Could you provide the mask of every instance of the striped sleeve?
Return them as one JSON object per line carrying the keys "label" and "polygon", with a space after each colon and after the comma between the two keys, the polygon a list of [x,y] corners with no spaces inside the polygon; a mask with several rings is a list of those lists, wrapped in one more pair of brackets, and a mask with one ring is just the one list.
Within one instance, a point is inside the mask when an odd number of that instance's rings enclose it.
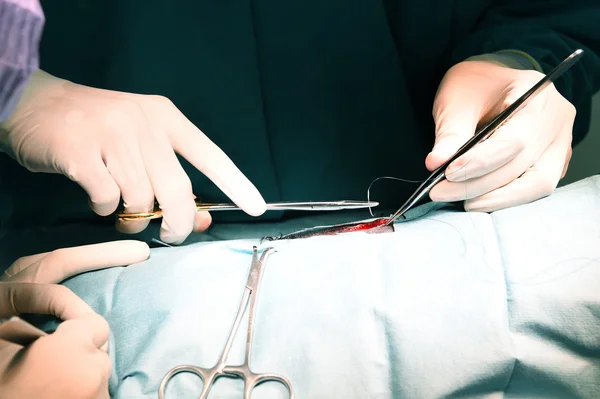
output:
{"label": "striped sleeve", "polygon": [[43,12],[38,0],[0,0],[0,121],[4,121],[9,117],[17,103],[22,92],[31,75],[39,66],[39,44],[45,20]]}

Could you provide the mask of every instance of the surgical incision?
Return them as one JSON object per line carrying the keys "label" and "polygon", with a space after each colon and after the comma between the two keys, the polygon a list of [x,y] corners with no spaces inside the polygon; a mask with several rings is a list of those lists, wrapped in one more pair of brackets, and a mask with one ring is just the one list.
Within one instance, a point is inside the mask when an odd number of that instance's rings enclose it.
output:
{"label": "surgical incision", "polygon": [[394,232],[393,224],[389,225],[385,225],[389,218],[379,218],[373,220],[348,223],[304,229],[299,231],[277,237],[264,237],[263,240],[269,241],[308,238],[316,236],[333,235],[354,232],[364,232],[370,234],[376,234],[390,232]]}

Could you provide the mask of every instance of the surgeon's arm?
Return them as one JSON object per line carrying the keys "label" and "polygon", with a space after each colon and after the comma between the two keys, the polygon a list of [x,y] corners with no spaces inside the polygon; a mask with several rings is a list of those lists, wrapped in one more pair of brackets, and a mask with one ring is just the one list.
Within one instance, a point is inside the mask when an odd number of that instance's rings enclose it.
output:
{"label": "surgeon's arm", "polygon": [[13,111],[19,98],[31,75],[39,66],[39,44],[45,20],[43,12],[38,0],[0,0],[0,121],[5,121]]}
{"label": "surgeon's arm", "polygon": [[523,65],[528,64],[546,74],[576,49],[581,48],[586,52],[583,58],[560,79],[555,84],[560,93],[576,107],[577,113],[573,134],[574,145],[581,141],[589,128],[592,95],[600,89],[600,3],[596,0],[496,0],[470,35],[456,45],[451,54],[450,65],[460,62],[469,57],[484,54],[493,54],[500,59],[511,59]]}

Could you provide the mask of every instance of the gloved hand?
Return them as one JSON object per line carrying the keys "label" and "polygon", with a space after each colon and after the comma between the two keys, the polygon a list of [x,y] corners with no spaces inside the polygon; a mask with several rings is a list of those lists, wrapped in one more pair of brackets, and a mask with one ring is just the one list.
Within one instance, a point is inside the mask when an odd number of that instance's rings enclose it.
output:
{"label": "gloved hand", "polygon": [[[576,112],[574,106],[569,102],[551,85],[538,94],[530,103],[515,114],[489,138],[475,147],[447,167],[446,171],[447,179],[434,186],[430,193],[432,201],[448,202],[465,200],[465,210],[487,212],[531,202],[551,194],[565,174],[571,157],[572,130]],[[439,167],[457,151],[474,133],[478,124],[489,121],[526,92],[544,76],[540,73],[532,70],[518,70],[486,61],[468,60],[455,65],[447,72],[439,87],[433,107],[433,114],[436,125],[436,141],[433,149],[426,159],[426,167],[432,171]]]}
{"label": "gloved hand", "polygon": [[149,255],[149,248],[145,243],[134,241],[116,241],[107,243],[56,250],[52,252],[21,258],[14,263],[0,279],[0,319],[23,313],[52,314],[64,320],[52,334],[39,338],[29,346],[23,347],[0,339],[0,399],[38,398],[43,399],[108,399],[108,381],[111,370],[111,363],[106,351],[109,329],[107,322],[93,311],[87,304],[67,288],[55,284],[69,277],[82,272],[117,266],[127,265],[145,260]]}
{"label": "gloved hand", "polygon": [[[180,154],[215,183],[228,197],[250,215],[257,216],[266,211],[266,204],[257,189],[237,168],[227,155],[188,120],[168,99],[158,96],[132,94],[98,89],[80,85],[54,77],[42,71],[36,71],[9,120],[0,127],[0,143],[10,155],[30,171],[63,174],[80,185],[89,195],[91,208],[102,217],[115,212],[122,195],[126,212],[146,212],[153,209],[155,197],[164,212],[160,236],[163,241],[173,244],[182,242],[193,230],[202,231],[211,224],[208,212],[196,213],[191,183],[174,153]],[[117,227],[122,232],[136,233],[146,228],[149,221],[118,222]]]}

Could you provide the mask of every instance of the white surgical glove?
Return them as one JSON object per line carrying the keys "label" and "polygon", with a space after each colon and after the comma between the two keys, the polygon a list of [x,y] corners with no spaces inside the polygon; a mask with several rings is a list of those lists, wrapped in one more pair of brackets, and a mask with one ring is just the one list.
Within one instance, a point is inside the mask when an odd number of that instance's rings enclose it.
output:
{"label": "white surgical glove", "polygon": [[108,381],[111,371],[111,363],[106,351],[109,334],[108,323],[70,290],[56,283],[79,273],[116,266],[124,266],[146,260],[149,255],[149,247],[143,242],[126,240],[57,250],[52,252],[20,258],[0,277],[0,319],[23,313],[51,314],[64,320],[52,334],[39,338],[26,348],[0,339],[0,399],[32,398],[47,399],[108,399]]}
{"label": "white surgical glove", "polygon": [[[105,216],[115,212],[122,195],[126,212],[146,212],[153,209],[155,197],[163,211],[161,240],[173,244],[180,243],[193,231],[202,231],[211,224],[208,212],[196,213],[191,183],[175,154],[180,154],[215,183],[228,197],[250,215],[257,216],[266,211],[266,204],[255,186],[241,173],[228,156],[197,128],[167,99],[160,96],[125,93],[87,87],[54,77],[42,71],[37,71],[25,91],[16,109],[7,122],[0,127],[0,145],[22,165],[32,172],[59,173],[78,183],[89,195],[91,208],[99,215]],[[123,232],[136,233],[146,228],[149,221],[118,221],[117,228]]]}
{"label": "white surgical glove", "polygon": [[[446,171],[447,180],[439,183],[429,193],[433,201],[449,202],[465,200],[465,210],[488,212],[531,202],[551,194],[565,174],[571,157],[572,130],[576,112],[574,106],[569,102],[551,84],[524,108],[515,114],[488,139],[478,145],[449,165]],[[436,125],[436,139],[434,148],[425,161],[429,171],[438,168],[458,150],[474,133],[479,123],[489,121],[526,92],[544,76],[539,71],[514,69],[487,61],[470,60],[457,64],[448,71],[440,84],[433,107],[433,114]]]}

